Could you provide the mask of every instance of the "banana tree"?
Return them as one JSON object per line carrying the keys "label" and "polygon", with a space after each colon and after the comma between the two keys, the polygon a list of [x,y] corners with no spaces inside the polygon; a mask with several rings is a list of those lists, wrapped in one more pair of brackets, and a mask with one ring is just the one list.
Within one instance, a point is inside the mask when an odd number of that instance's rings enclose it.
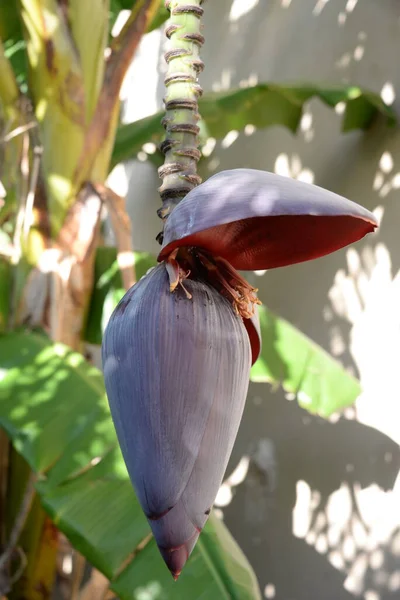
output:
{"label": "banana tree", "polygon": [[[223,524],[212,515],[176,588],[157,558],[157,548],[133,491],[115,436],[100,373],[82,357],[86,341],[99,343],[111,310],[135,281],[135,272],[139,278],[155,259],[133,253],[123,200],[106,187],[107,174],[116,162],[134,156],[147,141],[161,142],[166,164],[161,168],[163,205],[158,214],[166,225],[164,246],[177,245],[159,258],[167,261],[172,284],[181,290],[188,268],[174,253],[182,236],[172,225],[168,235],[168,220],[179,200],[202,188],[196,170],[200,146],[209,135],[220,137],[251,122],[259,128],[278,123],[296,131],[306,100],[315,95],[330,106],[345,102],[344,130],[367,127],[379,112],[393,123],[393,112],[375,95],[353,87],[325,89],[314,86],[277,86],[269,83],[221,94],[206,94],[198,101],[200,90],[197,78],[203,66],[198,52],[203,40],[200,30],[201,2],[166,1],[154,0],[84,0],[13,0],[0,6],[1,181],[5,191],[0,201],[0,332],[0,424],[7,435],[1,438],[0,495],[0,590],[4,595],[15,585],[10,597],[49,598],[54,584],[58,531],[64,532],[77,550],[104,574],[120,598],[137,598],[142,589],[164,598],[185,597],[257,598],[261,596],[250,566]],[[282,382],[275,345],[267,339],[272,325],[281,338],[279,362],[292,365],[282,384],[291,391],[305,390],[309,409],[324,416],[352,402],[359,393],[359,383],[297,331],[264,309],[260,315],[265,344],[251,374],[257,380]],[[171,10],[172,16],[166,31],[171,45],[166,56],[168,66],[165,121],[159,114],[129,125],[119,126],[120,87],[143,34],[162,24]],[[253,315],[244,315],[254,361],[260,351],[259,337]],[[116,250],[103,245],[102,224],[105,210],[116,232]],[[131,11],[118,36],[111,36],[112,25],[123,8]],[[370,215],[344,210],[351,221],[373,225]],[[227,447],[215,477],[209,505],[230,453]],[[198,268],[213,271],[216,259],[205,254]],[[242,411],[247,383],[243,383],[238,412]],[[315,365],[325,380],[315,377]],[[121,263],[128,251],[132,261]],[[163,142],[163,124],[168,133]],[[203,118],[198,123],[198,106]]]}

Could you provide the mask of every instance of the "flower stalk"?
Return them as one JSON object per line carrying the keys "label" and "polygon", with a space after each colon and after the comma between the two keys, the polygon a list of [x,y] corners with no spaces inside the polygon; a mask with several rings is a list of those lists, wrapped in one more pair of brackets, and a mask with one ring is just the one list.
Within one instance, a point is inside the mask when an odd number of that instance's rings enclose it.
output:
{"label": "flower stalk", "polygon": [[[197,174],[197,163],[201,155],[198,146],[199,126],[198,99],[202,91],[197,79],[204,66],[199,55],[204,39],[201,33],[202,0],[166,0],[165,4],[171,16],[166,32],[169,42],[165,57],[168,67],[165,79],[166,93],[164,99],[166,114],[163,122],[166,132],[166,136],[160,147],[165,156],[164,164],[159,170],[159,176],[163,181],[159,191],[162,201],[162,206],[158,211],[158,215],[164,223],[175,206],[185,197],[188,192],[201,183],[201,179]],[[162,233],[156,238],[162,243]]]}

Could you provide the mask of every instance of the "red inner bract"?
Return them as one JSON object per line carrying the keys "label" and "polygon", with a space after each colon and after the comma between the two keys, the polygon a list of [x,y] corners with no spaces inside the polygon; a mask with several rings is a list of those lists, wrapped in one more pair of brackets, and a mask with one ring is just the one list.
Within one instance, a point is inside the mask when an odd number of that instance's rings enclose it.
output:
{"label": "red inner bract", "polygon": [[252,354],[252,366],[256,362],[260,354],[261,348],[261,334],[255,324],[253,319],[244,319],[243,322],[248,334],[250,342]]}
{"label": "red inner bract", "polygon": [[280,215],[282,216],[257,217],[241,220],[213,227],[173,241],[166,245],[160,253],[158,260],[163,260],[176,248],[184,246],[193,246],[205,249],[215,256],[221,256],[237,270],[258,270],[285,266],[321,257],[359,240],[368,233],[374,231],[376,224],[370,221],[350,216]]}

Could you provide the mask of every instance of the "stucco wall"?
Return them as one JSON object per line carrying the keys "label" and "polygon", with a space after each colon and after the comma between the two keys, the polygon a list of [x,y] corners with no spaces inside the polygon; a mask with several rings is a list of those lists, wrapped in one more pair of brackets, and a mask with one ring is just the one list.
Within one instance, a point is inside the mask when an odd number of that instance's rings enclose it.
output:
{"label": "stucco wall", "polygon": [[[377,122],[368,133],[341,134],[341,116],[316,101],[311,101],[297,137],[282,128],[271,128],[218,143],[203,169],[204,178],[215,170],[245,166],[263,169],[311,181],[342,194],[374,210],[381,219],[380,232],[353,247],[317,261],[269,272],[262,276],[250,275],[260,289],[260,297],[269,307],[291,321],[360,376],[365,391],[356,406],[339,419],[326,422],[310,416],[268,385],[251,384],[246,411],[227,475],[234,474],[217,499],[226,522],[254,565],[265,597],[283,600],[339,600],[356,596],[371,600],[400,599],[400,483],[399,472],[400,412],[399,374],[400,366],[400,134]],[[395,99],[400,86],[400,3],[396,0],[209,0],[205,4],[204,32],[207,39],[202,55],[207,67],[200,81],[205,91],[239,85],[243,81],[355,83],[385,95],[400,113],[400,99]],[[153,165],[134,161],[115,172],[111,180],[118,192],[127,189],[129,211],[132,216],[134,247],[157,252],[155,236],[160,228],[155,212],[160,202],[156,190],[159,182]],[[140,118],[162,107],[162,32],[154,32],[145,38],[124,87],[126,121]]]}

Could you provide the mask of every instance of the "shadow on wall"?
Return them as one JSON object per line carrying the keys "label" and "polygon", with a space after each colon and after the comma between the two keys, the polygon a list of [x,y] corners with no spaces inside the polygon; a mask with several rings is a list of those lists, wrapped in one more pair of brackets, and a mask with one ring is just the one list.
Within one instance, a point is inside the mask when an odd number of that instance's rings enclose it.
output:
{"label": "shadow on wall", "polygon": [[357,403],[358,418],[365,424],[376,427],[400,444],[399,411],[399,395],[397,377],[400,351],[400,260],[398,226],[400,219],[399,189],[400,185],[400,164],[397,158],[400,151],[400,135],[378,126],[359,141],[357,154],[348,160],[352,168],[337,173],[338,179],[333,189],[375,211],[381,222],[378,232],[351,247],[319,260],[270,271],[262,277],[250,274],[250,282],[260,289],[260,296],[270,309],[286,318],[329,351],[360,378],[364,393]]}
{"label": "shadow on wall", "polygon": [[250,457],[248,472],[242,484],[233,489],[234,501],[222,508],[226,523],[251,559],[266,597],[281,600],[349,600],[355,596],[373,600],[393,600],[400,595],[400,515],[396,513],[398,505],[390,492],[398,474],[400,465],[399,447],[386,436],[373,429],[344,418],[333,424],[309,415],[294,402],[285,401],[281,392],[267,394],[264,385],[253,384],[228,474],[244,454]]}
{"label": "shadow on wall", "polygon": [[[371,87],[379,93],[388,80],[388,72],[392,71],[394,87],[399,83],[399,75],[396,71],[392,53],[393,45],[398,45],[398,20],[400,16],[400,8],[397,0],[387,0],[384,4],[369,0],[304,0],[300,3],[292,0],[219,0],[213,8],[206,7],[204,19],[204,29],[206,41],[202,54],[206,67],[201,79],[205,90],[219,90],[239,86],[251,76],[261,81],[307,81],[347,83]],[[162,85],[159,89],[162,98]]]}

